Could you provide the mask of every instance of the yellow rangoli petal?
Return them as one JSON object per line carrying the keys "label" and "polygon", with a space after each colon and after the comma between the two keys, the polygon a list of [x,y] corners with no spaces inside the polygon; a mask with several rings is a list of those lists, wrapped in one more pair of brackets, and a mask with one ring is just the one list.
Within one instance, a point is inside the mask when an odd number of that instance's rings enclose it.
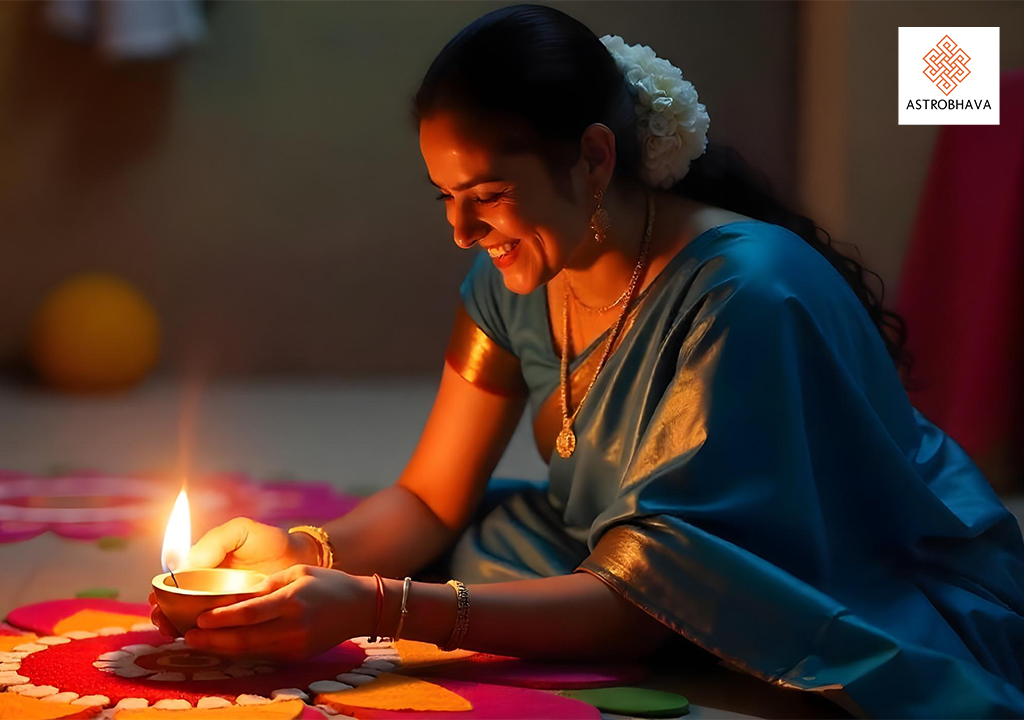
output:
{"label": "yellow rangoli petal", "polygon": [[274,701],[260,705],[233,706],[218,708],[193,708],[186,711],[160,708],[123,709],[114,713],[114,720],[169,720],[186,717],[191,720],[294,720],[302,714],[304,707],[303,701],[296,699]]}
{"label": "yellow rangoli petal", "polygon": [[459,649],[452,651],[443,651],[438,646],[428,643],[406,640],[399,640],[394,643],[394,648],[400,656],[402,669],[424,667],[461,661],[476,654],[472,651]]}
{"label": "yellow rangoli petal", "polygon": [[32,642],[38,637],[34,634],[29,633],[22,635],[0,635],[0,652],[12,650],[15,646]]}
{"label": "yellow rangoli petal", "polygon": [[0,696],[0,720],[50,720],[80,718],[87,718],[100,712],[101,706],[86,707],[73,705],[66,703],[46,702],[40,699],[28,697],[10,692],[2,692]]}
{"label": "yellow rangoli petal", "polygon": [[317,704],[326,704],[341,712],[354,708],[400,711],[450,711],[455,712],[472,710],[472,704],[460,695],[440,686],[415,677],[384,673],[377,677],[374,681],[352,689],[320,694],[316,698]]}
{"label": "yellow rangoli petal", "polygon": [[150,618],[137,615],[122,614],[90,609],[79,611],[57,623],[54,629],[54,634],[61,635],[68,632],[81,630],[94,632],[107,627],[120,627],[128,631],[133,625],[144,622],[149,622]]}

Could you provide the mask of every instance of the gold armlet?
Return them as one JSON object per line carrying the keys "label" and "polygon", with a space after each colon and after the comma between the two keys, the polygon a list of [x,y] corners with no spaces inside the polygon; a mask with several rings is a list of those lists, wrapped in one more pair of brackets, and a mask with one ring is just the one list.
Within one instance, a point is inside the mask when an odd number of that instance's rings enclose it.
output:
{"label": "gold armlet", "polygon": [[493,394],[508,396],[526,394],[527,387],[522,375],[519,358],[491,339],[472,319],[460,302],[455,323],[445,354],[446,362],[459,374],[471,383]]}

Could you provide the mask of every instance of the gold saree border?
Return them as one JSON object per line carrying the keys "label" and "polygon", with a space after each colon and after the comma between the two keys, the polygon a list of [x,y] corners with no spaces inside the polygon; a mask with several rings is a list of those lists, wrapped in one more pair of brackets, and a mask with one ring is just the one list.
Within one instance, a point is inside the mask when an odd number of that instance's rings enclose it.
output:
{"label": "gold saree border", "polygon": [[459,375],[474,385],[490,393],[505,396],[515,396],[527,394],[528,389],[522,374],[519,358],[489,337],[466,312],[464,304],[460,302],[457,309],[455,322],[445,353],[445,360]]}
{"label": "gold saree border", "polygon": [[637,588],[642,585],[642,577],[644,573],[652,570],[647,564],[642,552],[644,545],[651,543],[653,539],[628,525],[616,525],[604,533],[592,552],[578,567],[574,572],[583,572],[595,576],[624,598],[693,644],[712,654],[739,670],[770,684],[789,689],[821,695],[855,717],[860,718],[871,717],[849,694],[843,685],[835,684],[809,688],[797,686],[777,676],[770,676],[718,648],[697,640],[677,618],[674,614],[661,607],[654,607]]}
{"label": "gold saree border", "polygon": [[[533,430],[535,442],[542,459],[548,463],[554,450],[557,436],[562,428],[561,396],[558,383],[544,400],[533,421]],[[602,352],[600,346],[592,351],[569,376],[569,413],[573,412],[573,400],[581,397],[592,379],[599,363]],[[609,353],[609,359],[622,343],[635,321],[638,314],[645,303],[641,302],[629,311],[617,338]],[[554,347],[554,338],[549,338],[552,347]]]}

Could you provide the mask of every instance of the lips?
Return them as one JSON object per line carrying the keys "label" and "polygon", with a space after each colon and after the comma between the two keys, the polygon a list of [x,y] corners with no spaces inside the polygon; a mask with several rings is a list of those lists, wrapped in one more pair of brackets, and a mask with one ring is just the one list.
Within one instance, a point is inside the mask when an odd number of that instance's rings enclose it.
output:
{"label": "lips", "polygon": [[488,252],[495,266],[499,268],[503,268],[514,262],[518,254],[518,250],[521,242],[517,240],[492,248],[488,248]]}

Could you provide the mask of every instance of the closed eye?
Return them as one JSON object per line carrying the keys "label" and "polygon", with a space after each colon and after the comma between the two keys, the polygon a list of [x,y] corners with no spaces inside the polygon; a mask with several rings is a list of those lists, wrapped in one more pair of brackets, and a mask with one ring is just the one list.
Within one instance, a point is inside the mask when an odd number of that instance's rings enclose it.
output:
{"label": "closed eye", "polygon": [[[504,191],[487,197],[477,197],[472,199],[478,204],[489,205],[495,204],[507,195]],[[435,198],[439,201],[447,201],[453,199],[453,195],[442,193]]]}

